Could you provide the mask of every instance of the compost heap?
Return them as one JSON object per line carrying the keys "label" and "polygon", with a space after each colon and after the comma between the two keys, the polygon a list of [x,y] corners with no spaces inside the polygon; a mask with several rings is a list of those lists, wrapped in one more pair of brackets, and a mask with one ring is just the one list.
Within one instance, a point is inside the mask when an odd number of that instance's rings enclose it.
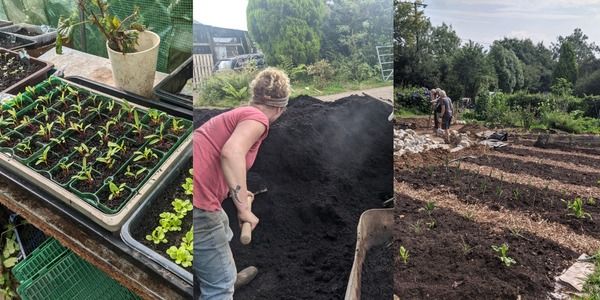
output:
{"label": "compost heap", "polygon": [[[252,209],[261,221],[253,233],[252,244],[245,246],[240,243],[236,212],[231,200],[226,200],[223,205],[229,216],[231,227],[235,234],[231,245],[238,270],[254,264],[259,270],[259,275],[248,285],[236,291],[235,299],[343,299],[353,262],[356,239],[356,228],[361,213],[367,209],[381,207],[383,202],[393,196],[393,140],[393,125],[387,119],[392,110],[391,106],[375,99],[361,96],[350,96],[334,102],[323,102],[310,97],[303,96],[290,101],[287,112],[271,126],[269,134],[261,147],[255,164],[250,172],[258,173],[268,186],[269,192],[257,195]],[[221,111],[197,110],[195,114],[195,126],[199,125]]]}

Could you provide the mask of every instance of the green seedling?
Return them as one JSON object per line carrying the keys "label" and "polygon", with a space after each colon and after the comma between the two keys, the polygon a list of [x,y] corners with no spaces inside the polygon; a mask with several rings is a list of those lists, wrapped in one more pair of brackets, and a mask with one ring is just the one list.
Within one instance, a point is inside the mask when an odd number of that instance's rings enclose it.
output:
{"label": "green seedling", "polygon": [[103,106],[101,101],[97,106],[90,109],[89,112],[94,114],[99,115],[101,114]]}
{"label": "green seedling", "polygon": [[49,141],[52,137],[52,129],[54,125],[54,121],[50,123],[44,124],[40,124],[40,126],[38,132],[37,131],[36,135],[41,136],[44,140]]}
{"label": "green seedling", "polygon": [[67,163],[67,161],[66,160],[59,162],[59,167],[62,171],[65,176],[69,174],[70,169],[74,163],[74,162]]}
{"label": "green seedling", "polygon": [[518,201],[517,200],[519,199],[520,195],[520,191],[517,187],[517,189],[513,190],[513,196],[514,200]]}
{"label": "green seedling", "polygon": [[148,171],[147,168],[143,167],[138,170],[134,172],[131,170],[131,166],[127,166],[127,167],[126,171],[124,175],[128,177],[133,178],[136,180],[140,177],[143,173]]}
{"label": "green seedling", "polygon": [[134,161],[136,162],[142,160],[146,161],[150,161],[153,158],[158,159],[158,155],[155,153],[154,153],[152,149],[145,147],[143,151],[135,151],[134,154],[135,156],[133,160]]}
{"label": "green seedling", "polygon": [[588,218],[592,221],[592,215],[586,212],[585,213],[583,201],[579,196],[575,200],[567,202],[567,209],[570,213],[567,214],[570,215],[574,216],[579,219],[583,219]]}
{"label": "green seedling", "polygon": [[158,124],[161,120],[162,117],[166,115],[167,114],[156,109],[148,109],[147,113],[151,120],[152,124]]}
{"label": "green seedling", "polygon": [[175,211],[180,218],[182,218],[186,215],[188,211],[192,211],[193,207],[192,202],[189,200],[185,200],[177,198],[171,203]]}
{"label": "green seedling", "polygon": [[121,107],[121,111],[122,111],[128,114],[128,118],[130,121],[133,116],[134,108],[127,100],[123,99],[121,99],[122,102]]}
{"label": "green seedling", "polygon": [[9,117],[10,118],[5,118],[4,116],[0,116],[0,127],[5,127],[9,126],[14,125],[14,119]]}
{"label": "green seedling", "polygon": [[180,231],[182,222],[178,215],[170,212],[163,212],[159,215],[160,217],[159,224],[167,231]]}
{"label": "green seedling", "polygon": [[3,133],[0,133],[0,143],[4,143],[9,142],[11,141],[11,137]]}
{"label": "green seedling", "polygon": [[20,143],[16,145],[16,150],[22,153],[27,154],[31,154],[32,149],[30,144],[31,142],[31,140],[29,139],[25,139],[27,140],[24,140]]}
{"label": "green seedling", "polygon": [[193,255],[184,247],[186,246],[180,246],[179,248],[175,246],[171,246],[166,252],[175,263],[182,265],[184,267],[190,267],[192,264],[193,259]]}
{"label": "green seedling", "polygon": [[506,267],[510,267],[511,265],[516,264],[516,261],[512,258],[508,256],[508,252],[509,248],[507,244],[503,243],[501,246],[492,245],[491,248],[492,246],[493,251],[497,253],[500,260]]}
{"label": "green seedling", "polygon": [[65,113],[61,113],[63,114],[57,116],[56,121],[62,128],[66,128],[67,126],[67,120],[66,115]]}
{"label": "green seedling", "polygon": [[48,95],[42,95],[38,96],[37,100],[42,104],[45,106],[50,106],[51,104],[51,95],[47,94]]}
{"label": "green seedling", "polygon": [[42,164],[42,163],[46,165],[47,167],[48,163],[47,164],[48,157],[48,152],[49,154],[50,147],[46,146],[44,149],[44,150],[40,156],[38,158],[35,164],[36,166]]}
{"label": "green seedling", "polygon": [[401,260],[402,260],[404,264],[406,264],[408,263],[409,255],[409,251],[402,246],[401,246],[399,250],[399,256]]}
{"label": "green seedling", "polygon": [[89,148],[86,144],[82,143],[79,146],[75,147],[74,148],[75,151],[80,154],[80,156],[85,158],[90,156],[97,150],[96,147]]}
{"label": "green seedling", "polygon": [[188,177],[187,177],[184,184],[182,184],[182,188],[184,189],[186,195],[193,195],[193,179]]}
{"label": "green seedling", "polygon": [[115,103],[113,99],[109,99],[106,104],[106,111],[110,113],[111,112],[112,112],[115,106]]}
{"label": "green seedling", "polygon": [[148,241],[152,241],[154,244],[167,243],[168,241],[166,238],[166,233],[167,231],[163,228],[159,226],[160,227],[156,227],[152,232],[151,235],[147,235],[146,238]]}
{"label": "green seedling", "polygon": [[125,189],[126,185],[125,183],[121,183],[120,185],[115,184],[113,181],[111,181],[107,184],[109,184],[109,188],[110,194],[108,200],[110,201],[114,199],[119,198],[123,193]]}
{"label": "green seedling", "polygon": [[82,112],[81,114],[83,108],[82,107],[82,106],[79,102],[75,104],[71,104],[71,106],[73,109],[73,110],[77,115],[77,116],[81,117],[82,116]]}
{"label": "green seedling", "polygon": [[593,206],[595,206],[597,202],[595,198],[591,197],[589,197],[587,201],[587,204]]}
{"label": "green seedling", "polygon": [[150,135],[145,136],[144,139],[149,140],[149,145],[153,145],[157,143],[162,142],[164,139],[163,133],[164,129],[164,123],[161,123],[161,124],[157,133]]}
{"label": "green seedling", "polygon": [[93,175],[93,170],[92,166],[88,166],[87,164],[87,160],[84,156],[81,170],[75,175],[71,178],[76,179],[82,181],[86,181],[91,184],[94,180]]}
{"label": "green seedling", "polygon": [[436,207],[436,205],[435,201],[428,201],[423,208],[419,209],[424,211],[429,215],[431,215]]}
{"label": "green seedling", "polygon": [[84,127],[83,123],[77,123],[70,121],[70,124],[69,129],[70,129],[76,132],[80,135],[84,135],[86,131],[90,129],[91,128],[91,124],[85,125]]}
{"label": "green seedling", "polygon": [[12,120],[16,121],[18,119],[17,114],[17,110],[16,110],[13,108],[10,109],[6,111],[10,116]]}
{"label": "green seedling", "polygon": [[13,107],[17,110],[19,110],[23,108],[23,97],[20,95],[16,96],[18,97],[13,98],[13,103],[12,107]]}
{"label": "green seedling", "polygon": [[193,227],[191,227],[186,233],[184,237],[182,238],[182,242],[181,244],[186,246],[186,249],[191,252],[192,250],[193,252],[193,241],[194,243],[193,236]]}
{"label": "green seedling", "polygon": [[136,134],[141,138],[143,133],[143,126],[139,119],[139,117],[137,111],[134,111],[133,116],[134,114],[134,123],[129,125],[133,128],[132,132],[133,132]]}
{"label": "green seedling", "polygon": [[171,124],[171,129],[173,133],[178,134],[184,129],[184,125],[180,123],[182,123],[179,119],[175,118],[173,118]]}
{"label": "green seedling", "polygon": [[23,117],[20,121],[20,126],[29,127],[33,126],[32,125],[32,122],[30,117],[28,116],[23,116]]}

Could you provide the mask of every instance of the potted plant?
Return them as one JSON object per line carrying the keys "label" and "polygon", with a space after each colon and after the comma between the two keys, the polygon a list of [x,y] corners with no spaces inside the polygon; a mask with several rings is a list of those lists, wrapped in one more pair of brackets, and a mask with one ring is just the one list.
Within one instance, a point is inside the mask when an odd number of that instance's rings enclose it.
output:
{"label": "potted plant", "polygon": [[144,26],[137,22],[139,18],[139,9],[135,8],[132,14],[122,20],[115,16],[110,14],[108,10],[108,3],[104,0],[77,0],[78,6],[87,17],[85,21],[79,22],[72,18],[60,18],[57,30],[56,47],[57,54],[62,54],[62,42],[68,42],[72,35],[74,27],[81,24],[90,23],[97,27],[106,40],[107,51],[112,66],[113,78],[117,87],[127,91],[147,97],[151,97],[155,74],[160,41],[160,37],[151,31],[145,30]]}

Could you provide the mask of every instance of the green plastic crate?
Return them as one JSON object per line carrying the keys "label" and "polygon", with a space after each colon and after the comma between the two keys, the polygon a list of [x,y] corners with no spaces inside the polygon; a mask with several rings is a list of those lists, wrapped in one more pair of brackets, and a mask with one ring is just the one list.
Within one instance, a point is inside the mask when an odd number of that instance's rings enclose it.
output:
{"label": "green plastic crate", "polygon": [[104,299],[111,300],[140,299],[137,296],[98,269],[93,266],[70,251],[66,251],[68,252],[55,262],[39,271],[35,277],[27,281],[17,288],[17,292],[23,300],[41,300],[96,299],[100,300]]}
{"label": "green plastic crate", "polygon": [[35,250],[31,253],[29,257],[16,265],[12,270],[12,272],[15,277],[20,283],[24,283],[25,281],[34,277],[36,273],[51,263],[68,250],[60,244],[57,240],[50,238],[44,242]]}

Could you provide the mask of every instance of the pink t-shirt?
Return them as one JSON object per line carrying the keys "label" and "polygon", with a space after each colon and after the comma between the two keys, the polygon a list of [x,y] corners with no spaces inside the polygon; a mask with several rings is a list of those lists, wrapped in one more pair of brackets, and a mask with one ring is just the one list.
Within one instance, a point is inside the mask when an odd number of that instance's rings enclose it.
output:
{"label": "pink t-shirt", "polygon": [[193,168],[194,172],[193,187],[193,203],[195,207],[208,211],[217,211],[222,209],[221,204],[223,200],[227,198],[229,190],[221,166],[221,150],[232,134],[239,123],[246,120],[254,120],[263,124],[266,128],[265,132],[259,139],[250,149],[246,155],[246,166],[248,171],[254,163],[260,145],[267,135],[269,127],[269,121],[266,115],[261,111],[254,107],[248,106],[238,108],[224,113],[214,117],[194,131],[193,142]]}

